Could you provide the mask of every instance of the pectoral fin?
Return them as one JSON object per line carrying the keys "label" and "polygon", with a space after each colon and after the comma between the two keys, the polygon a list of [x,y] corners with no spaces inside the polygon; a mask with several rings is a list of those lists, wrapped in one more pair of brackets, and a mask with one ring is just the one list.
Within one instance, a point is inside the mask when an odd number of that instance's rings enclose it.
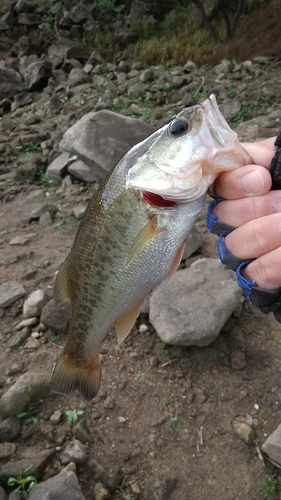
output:
{"label": "pectoral fin", "polygon": [[157,217],[154,215],[150,220],[146,226],[141,230],[134,242],[127,257],[125,264],[125,267],[136,258],[147,244],[157,235],[166,230],[157,228]]}
{"label": "pectoral fin", "polygon": [[117,333],[118,343],[120,344],[127,336],[130,332],[139,314],[141,307],[142,304],[139,304],[131,311],[125,316],[123,317],[119,320],[115,322],[115,325]]}
{"label": "pectoral fin", "polygon": [[178,250],[172,265],[169,274],[169,279],[171,279],[174,275],[178,268],[181,262],[185,247],[185,243],[187,242],[184,242],[180,247]]}
{"label": "pectoral fin", "polygon": [[54,295],[55,301],[59,304],[70,300],[70,298],[68,286],[68,257],[64,262],[57,275],[54,287]]}

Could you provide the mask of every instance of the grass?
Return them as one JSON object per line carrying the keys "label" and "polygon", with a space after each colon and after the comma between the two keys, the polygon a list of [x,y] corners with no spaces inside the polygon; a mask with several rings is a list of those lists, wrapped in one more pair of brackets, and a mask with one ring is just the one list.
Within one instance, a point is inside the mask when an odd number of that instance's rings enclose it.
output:
{"label": "grass", "polygon": [[248,105],[248,107],[242,107],[240,111],[238,112],[233,121],[239,123],[249,120],[251,117],[251,109]]}
{"label": "grass", "polygon": [[278,480],[272,476],[265,474],[260,484],[260,488],[261,492],[266,500],[270,500],[271,499],[273,494],[277,491]]}
{"label": "grass", "polygon": [[41,399],[36,402],[32,403],[29,403],[28,408],[28,410],[24,412],[22,412],[16,415],[18,419],[26,418],[25,421],[26,424],[31,423],[38,423],[38,419],[32,415],[32,412],[44,401]]}
{"label": "grass", "polygon": [[176,417],[171,417],[169,420],[169,422],[172,427],[179,428],[182,426],[182,422],[180,418],[175,416]]}

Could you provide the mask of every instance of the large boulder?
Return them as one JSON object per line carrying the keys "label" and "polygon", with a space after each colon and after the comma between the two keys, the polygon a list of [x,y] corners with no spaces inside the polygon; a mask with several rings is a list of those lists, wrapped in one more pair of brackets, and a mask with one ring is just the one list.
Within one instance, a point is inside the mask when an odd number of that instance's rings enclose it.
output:
{"label": "large boulder", "polygon": [[140,120],[123,116],[107,110],[104,110],[96,112],[92,112],[85,115],[74,125],[66,131],[60,144],[61,149],[76,156],[86,164],[91,169],[93,181],[101,181],[111,168],[114,167],[124,154],[133,146],[147,137],[154,132],[154,128],[150,125]]}
{"label": "large boulder", "polygon": [[238,286],[233,272],[221,264],[219,260],[203,258],[193,263],[190,268],[178,271],[171,281],[165,282],[156,289],[150,300],[150,320],[162,340],[168,344],[205,346],[214,341],[223,326],[238,304],[242,295],[242,291]]}

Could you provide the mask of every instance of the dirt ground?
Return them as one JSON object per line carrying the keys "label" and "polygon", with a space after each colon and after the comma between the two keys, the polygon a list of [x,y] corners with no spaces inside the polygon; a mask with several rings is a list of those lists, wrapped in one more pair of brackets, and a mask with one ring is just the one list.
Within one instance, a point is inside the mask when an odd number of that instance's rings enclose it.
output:
{"label": "dirt ground", "polygon": [[[120,500],[258,500],[279,498],[278,480],[273,481],[275,491],[271,492],[268,481],[278,476],[278,470],[259,452],[266,438],[281,422],[280,382],[281,336],[280,326],[272,315],[265,316],[244,302],[240,317],[231,317],[214,343],[204,348],[180,348],[163,344],[149,323],[147,315],[141,315],[133,331],[120,348],[114,334],[109,335],[102,346],[102,379],[100,393],[91,403],[87,403],[77,394],[64,398],[54,394],[44,400],[32,413],[39,421],[23,425],[22,433],[16,441],[18,457],[24,447],[41,448],[60,446],[73,439],[73,426],[67,422],[66,416],[56,425],[53,439],[48,432],[50,415],[56,410],[82,410],[91,438],[88,448],[88,460],[76,470],[86,500],[92,500],[94,484],[98,480],[111,489],[113,499]],[[55,275],[71,246],[77,227],[71,214],[73,207],[88,200],[90,195],[89,190],[76,183],[71,190],[63,191],[59,188],[27,185],[13,187],[13,178],[5,180],[6,194],[0,220],[0,282],[18,281],[24,284],[27,293],[41,287],[51,297]],[[0,352],[1,380],[13,383],[20,374],[29,371],[50,371],[66,338],[50,339],[42,336],[39,349],[27,349],[23,346],[12,350],[6,347],[6,339],[22,318],[22,299],[5,311],[1,319]],[[42,226],[35,222],[29,222],[32,212],[44,202],[51,203],[60,208],[53,225]],[[232,421],[241,415],[253,424],[254,440],[250,445],[246,444],[233,432]],[[197,225],[205,241],[201,252],[205,256],[215,256],[216,237],[208,234],[202,213]],[[23,246],[10,246],[13,236],[31,234],[30,241]],[[56,461],[49,469],[47,475],[58,472],[60,464]],[[234,360],[242,354],[246,362],[242,368]],[[148,332],[138,333],[139,324],[148,324]]]}

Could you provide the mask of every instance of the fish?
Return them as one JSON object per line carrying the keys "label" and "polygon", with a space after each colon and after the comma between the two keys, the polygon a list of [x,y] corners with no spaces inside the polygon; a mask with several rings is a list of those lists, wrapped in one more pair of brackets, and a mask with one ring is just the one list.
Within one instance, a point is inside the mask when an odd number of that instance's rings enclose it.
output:
{"label": "fish", "polygon": [[239,142],[236,134],[229,126],[219,110],[214,94],[199,104],[183,109],[168,123],[128,151],[120,161],[103,180],[88,205],[71,249],[56,277],[54,289],[54,296],[57,303],[70,302],[71,314],[68,338],[65,346],[61,352],[52,374],[51,387],[55,393],[68,394],[77,389],[86,400],[94,398],[99,390],[101,374],[100,353],[102,342],[114,324],[119,344],[124,340],[131,330],[139,314],[143,300],[151,292],[165,279],[173,276],[181,262],[186,240],[196,222],[196,218],[204,206],[208,189],[221,171],[236,169],[251,162],[251,158]]}

